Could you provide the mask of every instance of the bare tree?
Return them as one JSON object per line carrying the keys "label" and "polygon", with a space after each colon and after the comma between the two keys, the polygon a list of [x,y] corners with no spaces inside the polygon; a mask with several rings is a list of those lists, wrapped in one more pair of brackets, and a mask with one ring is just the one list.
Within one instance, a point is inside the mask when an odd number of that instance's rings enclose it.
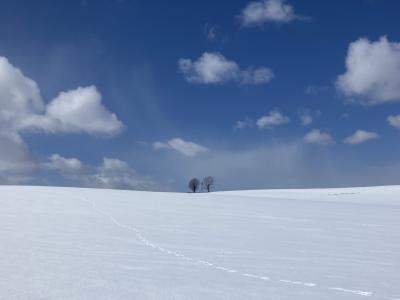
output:
{"label": "bare tree", "polygon": [[206,192],[210,192],[211,190],[214,186],[214,181],[215,183],[214,177],[210,176],[208,176],[203,179],[202,186],[208,191]]}
{"label": "bare tree", "polygon": [[199,179],[195,178],[192,178],[189,182],[188,187],[189,185],[190,190],[195,193],[199,189],[200,183]]}

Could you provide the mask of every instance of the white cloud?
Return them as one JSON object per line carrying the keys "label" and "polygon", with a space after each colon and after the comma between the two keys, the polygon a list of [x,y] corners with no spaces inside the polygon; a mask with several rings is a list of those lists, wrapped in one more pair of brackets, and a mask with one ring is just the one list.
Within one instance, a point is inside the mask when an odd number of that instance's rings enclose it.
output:
{"label": "white cloud", "polygon": [[102,96],[94,85],[87,87],[82,87],[66,92],[61,92],[54,100],[50,102],[46,109],[46,115],[56,121],[60,127],[59,131],[72,132],[84,132],[90,134],[106,134],[106,135],[118,133],[122,127],[122,123],[118,119],[115,114],[111,113],[101,104]]}
{"label": "white cloud", "polygon": [[346,62],[346,72],[337,78],[336,87],[348,97],[356,97],[356,101],[367,104],[378,104],[387,102],[400,100],[400,43],[394,42],[389,42],[386,37],[381,37],[378,41],[372,42],[366,38],[362,38],[350,44],[347,55]]}
{"label": "white cloud", "polygon": [[239,82],[243,84],[255,84],[255,85],[268,83],[275,76],[270,69],[265,67],[250,68],[242,70],[236,62],[231,60],[226,59],[223,55],[217,52],[204,52],[195,62],[190,59],[185,59],[183,58],[179,59],[178,64],[179,69],[183,74],[185,78],[188,82],[202,84],[220,84],[232,81]]}
{"label": "white cloud", "polygon": [[258,119],[257,118],[256,124],[259,129],[262,129],[271,128],[275,126],[286,124],[290,122],[290,118],[282,114],[277,110],[273,110],[267,115],[263,116]]}
{"label": "white cloud", "polygon": [[25,119],[21,120],[20,127],[23,130],[42,130],[51,133],[58,133],[62,132],[69,133],[85,133],[93,135],[113,135],[119,133],[123,126],[114,113],[110,113],[101,102],[101,95],[95,86],[89,86],[87,87],[79,87],[76,89],[61,93],[47,105],[45,113],[41,115],[32,115]]}
{"label": "white cloud", "polygon": [[44,107],[38,86],[33,80],[26,78],[20,70],[12,66],[5,57],[0,57],[0,181],[4,183],[19,183],[24,182],[30,179],[28,174],[34,168],[34,164],[31,160],[29,156],[28,148],[19,134],[17,130],[17,126],[16,121],[27,117],[32,114],[42,112]]}
{"label": "white cloud", "polygon": [[157,188],[153,180],[149,177],[138,175],[134,169],[130,167],[128,163],[119,159],[104,157],[100,166],[83,165],[79,159],[73,158],[66,158],[54,153],[55,155],[50,156],[48,162],[42,164],[42,169],[53,171],[59,173],[65,178],[71,181],[74,185],[87,187],[100,188],[126,189],[141,190],[153,190]]}
{"label": "white cloud", "polygon": [[7,128],[0,127],[0,183],[14,184],[26,182],[30,180],[29,173],[35,168],[35,164],[31,160],[29,156],[28,148],[19,135],[6,130]]}
{"label": "white cloud", "polygon": [[86,176],[87,185],[92,186],[106,188],[135,189],[138,190],[142,190],[154,188],[154,182],[149,178],[140,176],[124,161],[114,158],[110,158],[104,157],[101,165],[96,169],[94,173],[89,176]]}
{"label": "white cloud", "polygon": [[317,129],[313,129],[308,133],[303,138],[306,143],[316,144],[324,146],[327,146],[335,143],[331,136],[327,133],[321,132],[321,131]]}
{"label": "white cloud", "polygon": [[119,159],[114,158],[110,158],[104,157],[102,163],[100,167],[101,170],[107,173],[112,172],[125,172],[129,170],[130,169],[128,163],[125,162]]}
{"label": "white cloud", "polygon": [[300,109],[298,113],[299,118],[302,126],[306,126],[310,125],[315,121],[313,120],[321,115],[321,111],[319,110],[312,111],[308,109]]}
{"label": "white cloud", "polygon": [[297,16],[294,11],[294,7],[286,3],[286,0],[263,0],[259,1],[254,1],[249,3],[242,11],[240,16],[242,27],[260,26],[266,23],[288,23],[297,19],[304,19],[304,17]]}
{"label": "white cloud", "polygon": [[313,117],[311,115],[307,114],[304,114],[300,115],[300,120],[302,125],[305,126],[312,124],[313,120]]}
{"label": "white cloud", "polygon": [[244,118],[246,119],[237,121],[234,127],[234,129],[239,129],[250,128],[254,127],[255,124],[253,120],[249,118]]}
{"label": "white cloud", "polygon": [[238,79],[238,74],[240,73],[240,69],[236,62],[227,60],[226,58],[219,53],[211,53],[205,52],[198,60],[193,62],[189,59],[180,59],[178,63],[180,71],[184,74],[187,81],[190,82],[208,84],[215,84]]}
{"label": "white cloud", "polygon": [[81,170],[82,169],[82,165],[81,161],[75,158],[65,158],[57,154],[53,154],[53,155],[49,157],[49,161],[43,164],[44,168],[51,170],[55,170],[59,171],[63,173],[75,173]]}
{"label": "white cloud", "polygon": [[400,129],[400,114],[398,115],[392,115],[388,116],[387,121],[390,125],[398,129]]}
{"label": "white cloud", "polygon": [[370,132],[362,130],[357,130],[355,133],[348,137],[344,139],[344,143],[352,145],[356,145],[372,140],[380,138],[378,134],[374,132]]}
{"label": "white cloud", "polygon": [[[46,106],[36,82],[24,75],[21,70],[15,67],[4,57],[0,57],[0,169],[3,175],[0,177],[15,178],[15,182],[29,178],[28,173],[35,168],[35,163],[31,161],[27,146],[20,135],[22,131],[40,130],[53,133],[68,132],[80,132],[100,135],[110,135],[118,133],[123,124],[101,104],[101,96],[95,86],[86,87],[67,92],[63,92]],[[0,178],[2,182],[7,180]]]}
{"label": "white cloud", "polygon": [[53,133],[64,132],[82,132],[90,134],[102,134],[109,135],[117,133],[121,130],[122,124],[115,115],[111,113],[105,108],[101,102],[101,95],[95,86],[82,87],[66,92],[62,92],[47,105],[45,105],[37,85],[33,80],[27,77],[17,68],[10,64],[6,58],[0,56],[0,124],[5,127],[14,132],[18,132],[22,130],[42,130]]}
{"label": "white cloud", "polygon": [[33,114],[41,114],[44,110],[45,106],[41,97],[39,88],[35,82],[29,78],[25,77],[21,71],[10,64],[6,58],[0,56],[0,123],[2,128],[8,127],[8,130],[16,131],[16,122]]}
{"label": "white cloud", "polygon": [[270,111],[269,114],[262,116],[255,121],[252,119],[247,117],[243,120],[241,120],[237,121],[233,129],[237,129],[252,128],[256,126],[259,129],[270,129],[276,126],[282,125],[285,124],[290,123],[290,118],[282,114],[279,110],[275,109]]}
{"label": "white cloud", "polygon": [[272,71],[268,68],[264,67],[259,67],[257,68],[250,68],[246,70],[241,71],[241,83],[246,84],[252,84],[256,85],[263,84],[267,83],[273,79],[274,75]]}
{"label": "white cloud", "polygon": [[163,149],[174,150],[185,156],[190,157],[199,156],[197,155],[206,154],[210,152],[210,151],[211,150],[206,147],[192,142],[186,141],[180,138],[175,138],[171,139],[165,143],[161,142],[154,142],[153,144],[153,148],[157,150]]}

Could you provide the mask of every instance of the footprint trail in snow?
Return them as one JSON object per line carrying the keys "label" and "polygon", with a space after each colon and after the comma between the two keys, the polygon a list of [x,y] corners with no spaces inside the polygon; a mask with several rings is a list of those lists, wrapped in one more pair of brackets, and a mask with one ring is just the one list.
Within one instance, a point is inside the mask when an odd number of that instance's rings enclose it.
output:
{"label": "footprint trail in snow", "polygon": [[[368,297],[376,296],[373,292],[339,287],[325,287],[319,286],[315,283],[284,279],[272,279],[268,276],[249,273],[243,273],[237,270],[223,266],[218,265],[207,261],[190,257],[183,254],[177,251],[173,251],[160,246],[146,239],[137,228],[120,223],[114,216],[98,208],[94,201],[90,201],[83,197],[82,200],[90,204],[94,211],[106,217],[115,225],[123,229],[134,232],[136,236],[144,245],[167,255],[175,256],[175,257],[184,261],[203,266],[227,273],[227,274],[238,275],[251,279],[259,280],[267,282],[271,282],[296,286],[301,286],[305,288],[315,288],[319,287],[331,292],[344,293],[351,294],[359,296]],[[400,298],[395,298],[387,297],[385,298],[379,297],[379,299],[396,300]]]}

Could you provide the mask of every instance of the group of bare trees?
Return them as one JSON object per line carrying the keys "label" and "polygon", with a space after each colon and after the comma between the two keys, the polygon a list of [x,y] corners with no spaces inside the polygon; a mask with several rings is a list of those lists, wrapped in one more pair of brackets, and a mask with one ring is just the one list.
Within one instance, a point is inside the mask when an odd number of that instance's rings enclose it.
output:
{"label": "group of bare trees", "polygon": [[208,176],[204,178],[202,182],[200,182],[200,180],[196,178],[192,178],[189,182],[189,189],[194,193],[198,192],[199,191],[205,191],[209,192],[214,188],[214,184],[215,182],[214,177],[210,176]]}

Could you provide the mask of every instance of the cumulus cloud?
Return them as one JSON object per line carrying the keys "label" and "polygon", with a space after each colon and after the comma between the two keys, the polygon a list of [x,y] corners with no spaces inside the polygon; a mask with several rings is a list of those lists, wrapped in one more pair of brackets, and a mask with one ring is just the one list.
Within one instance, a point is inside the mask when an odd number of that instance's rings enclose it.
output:
{"label": "cumulus cloud", "polygon": [[6,58],[0,56],[0,123],[2,128],[6,127],[10,130],[15,132],[18,128],[16,123],[21,120],[34,114],[39,114],[43,112],[45,106],[41,97],[39,89],[37,85],[32,79],[25,77],[21,71],[10,64]]}
{"label": "cumulus cloud", "polygon": [[46,111],[42,114],[33,114],[24,119],[19,122],[19,128],[22,130],[41,130],[50,133],[85,133],[93,135],[113,135],[119,133],[123,126],[121,121],[119,121],[115,114],[111,113],[105,108],[101,102],[101,95],[95,86],[89,86],[87,87],[79,87],[76,89],[61,93],[46,106]]}
{"label": "cumulus cloud", "polygon": [[59,171],[63,173],[75,173],[81,170],[82,168],[82,162],[79,160],[75,158],[66,158],[61,156],[57,154],[54,154],[48,158],[49,161],[43,164],[43,168],[50,170],[55,170]]}
{"label": "cumulus cloud", "polygon": [[27,182],[32,178],[29,175],[31,171],[35,168],[35,164],[31,160],[29,155],[28,148],[19,135],[7,130],[7,128],[0,127],[0,182],[10,184],[17,184]]}
{"label": "cumulus cloud", "polygon": [[21,70],[15,67],[4,57],[0,57],[0,168],[2,173],[0,180],[5,181],[1,177],[14,178],[16,183],[29,178],[28,173],[36,167],[30,158],[28,148],[21,136],[22,131],[43,131],[51,133],[83,133],[101,135],[112,135],[118,133],[122,127],[122,123],[118,120],[116,116],[108,111],[101,102],[101,96],[94,85],[62,93],[46,105],[43,100],[38,86],[35,81],[25,76]]}
{"label": "cumulus cloud", "polygon": [[106,188],[132,189],[139,190],[154,189],[154,182],[148,177],[143,177],[138,175],[135,170],[130,167],[128,163],[119,159],[113,158],[104,157],[101,165],[96,169],[94,173],[86,176],[86,181],[87,185],[92,186]]}
{"label": "cumulus cloud", "polygon": [[339,90],[349,97],[355,97],[356,101],[366,104],[378,104],[387,102],[400,100],[400,43],[395,42],[391,42],[385,37],[381,37],[378,41],[372,42],[365,38],[361,38],[349,45],[346,61],[346,72],[337,78],[336,85]]}
{"label": "cumulus cloud", "polygon": [[275,109],[276,110],[271,110],[268,114],[260,117],[254,121],[253,119],[247,117],[243,120],[241,120],[237,121],[234,127],[234,129],[241,129],[257,127],[259,129],[272,129],[273,127],[285,124],[290,123],[290,119],[289,117],[282,114],[279,110]]}
{"label": "cumulus cloud", "polygon": [[322,146],[326,146],[334,144],[334,141],[331,136],[327,133],[321,132],[321,131],[317,129],[314,129],[312,130],[304,136],[303,140],[307,143],[313,144],[317,144]]}
{"label": "cumulus cloud", "polygon": [[122,128],[122,122],[117,118],[115,114],[109,112],[102,104],[102,96],[94,85],[86,87],[78,87],[77,89],[66,92],[62,92],[52,101],[47,105],[45,116],[54,121],[54,128],[43,128],[50,131],[69,132],[82,132],[90,134],[101,135],[101,134],[110,135],[118,133]]}
{"label": "cumulus cloud", "polygon": [[11,65],[5,57],[0,57],[0,181],[4,183],[21,183],[30,179],[28,174],[34,167],[34,163],[32,163],[29,155],[28,148],[19,134],[17,128],[16,121],[25,118],[30,115],[42,111],[44,107],[37,84],[32,80],[25,77],[21,71]]}
{"label": "cumulus cloud", "polygon": [[228,82],[238,82],[244,84],[255,84],[253,85],[265,84],[272,80],[274,76],[273,72],[267,67],[250,68],[242,70],[236,62],[231,60],[226,59],[223,55],[217,52],[204,52],[197,60],[193,61],[191,59],[183,58],[179,59],[178,64],[179,69],[182,73],[187,81],[191,83],[204,84],[220,84]]}
{"label": "cumulus cloud", "polygon": [[295,14],[294,9],[292,5],[286,3],[286,0],[263,0],[259,1],[254,1],[249,3],[242,11],[240,15],[241,25],[244,27],[260,26],[266,23],[288,23],[295,20],[300,20],[305,18]]}
{"label": "cumulus cloud", "polygon": [[180,138],[175,138],[171,139],[165,143],[161,142],[154,142],[152,147],[156,150],[164,149],[177,151],[179,153],[183,155],[188,157],[192,157],[197,156],[202,154],[206,154],[210,152],[210,149],[206,147],[192,142],[186,141]]}
{"label": "cumulus cloud", "polygon": [[82,87],[66,92],[62,92],[54,99],[49,104],[45,105],[37,85],[33,80],[27,77],[17,68],[10,64],[6,58],[0,56],[0,124],[5,127],[14,132],[19,132],[23,130],[41,130],[52,133],[67,132],[81,132],[91,134],[99,134],[111,135],[119,132],[122,127],[122,123],[118,119],[115,114],[110,113],[102,104],[102,97],[95,86]]}
{"label": "cumulus cloud", "polygon": [[54,154],[48,158],[48,162],[46,162],[41,165],[42,169],[52,172],[56,172],[77,186],[96,188],[128,189],[139,190],[153,190],[158,188],[149,176],[141,176],[126,162],[116,158],[112,158],[104,157],[100,165],[96,166],[88,165],[84,165],[78,158],[66,158],[58,154]]}
{"label": "cumulus cloud", "polygon": [[387,121],[390,125],[398,129],[400,129],[400,114],[398,115],[392,115],[388,116]]}
{"label": "cumulus cloud", "polygon": [[362,130],[357,130],[355,133],[350,136],[346,138],[345,138],[343,142],[350,145],[356,145],[379,138],[379,136],[378,134],[374,132],[370,132]]}
{"label": "cumulus cloud", "polygon": [[277,110],[273,110],[267,115],[265,115],[256,120],[256,124],[259,129],[264,129],[271,128],[275,126],[286,124],[290,122],[290,118],[286,116],[285,116]]}

